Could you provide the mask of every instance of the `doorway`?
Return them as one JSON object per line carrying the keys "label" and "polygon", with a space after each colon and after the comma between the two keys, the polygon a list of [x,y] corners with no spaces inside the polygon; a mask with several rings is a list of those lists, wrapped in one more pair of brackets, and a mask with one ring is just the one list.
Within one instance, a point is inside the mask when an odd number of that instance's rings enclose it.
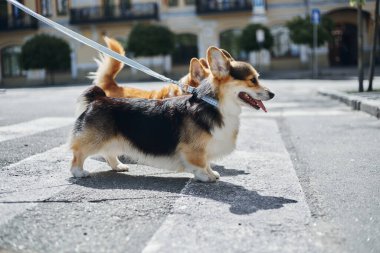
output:
{"label": "doorway", "polygon": [[1,55],[1,59],[2,77],[15,77],[22,76],[21,57],[21,47],[19,46],[10,46],[5,48],[4,48],[0,51]]}
{"label": "doorway", "polygon": [[347,66],[356,65],[357,61],[357,27],[352,24],[337,24],[332,32],[333,39],[329,44],[329,58],[331,66]]}
{"label": "doorway", "polygon": [[175,49],[172,55],[172,61],[174,65],[187,65],[193,57],[198,57],[197,35],[188,33],[183,33],[185,34],[177,34],[176,37],[176,44]]}

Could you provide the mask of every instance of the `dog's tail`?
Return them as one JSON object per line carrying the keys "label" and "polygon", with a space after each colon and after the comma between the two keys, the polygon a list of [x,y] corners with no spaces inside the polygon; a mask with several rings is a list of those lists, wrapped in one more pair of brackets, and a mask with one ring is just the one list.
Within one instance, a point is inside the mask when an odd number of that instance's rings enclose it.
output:
{"label": "dog's tail", "polygon": [[[101,88],[105,91],[110,91],[114,89],[118,89],[119,88],[118,84],[114,80],[116,76],[121,70],[124,66],[124,64],[107,55],[99,54],[99,58],[95,60],[98,66],[97,72],[91,72],[88,78],[93,79],[93,83]],[[123,47],[119,42],[114,39],[105,36],[104,39],[108,48],[122,55],[125,55],[125,51]]]}
{"label": "dog's tail", "polygon": [[75,116],[77,117],[81,115],[82,113],[86,111],[90,103],[98,99],[106,96],[105,92],[99,87],[97,86],[91,86],[91,87],[87,89],[79,96],[77,100],[77,104]]}

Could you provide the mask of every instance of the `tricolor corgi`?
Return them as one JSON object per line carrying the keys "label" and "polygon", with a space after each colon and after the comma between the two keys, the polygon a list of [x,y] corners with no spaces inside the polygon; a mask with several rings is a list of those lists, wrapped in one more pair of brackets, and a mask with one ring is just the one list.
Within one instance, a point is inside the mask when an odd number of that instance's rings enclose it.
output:
{"label": "tricolor corgi", "polygon": [[[161,100],[153,100],[137,98],[115,98],[107,97],[105,92],[100,88],[96,86],[90,88],[82,94],[79,100],[83,108],[75,123],[71,137],[70,146],[73,153],[71,172],[76,177],[83,177],[88,176],[89,172],[83,169],[84,160],[91,155],[100,154],[105,158],[112,169],[116,171],[127,171],[128,167],[117,159],[119,155],[127,155],[139,163],[165,169],[177,171],[187,171],[193,173],[195,179],[204,182],[214,182],[219,178],[219,174],[210,167],[210,162],[215,159],[229,154],[234,150],[239,129],[239,117],[242,106],[246,105],[267,111],[262,101],[273,99],[274,94],[260,84],[256,70],[248,63],[236,61],[230,56],[216,47],[210,47],[207,51],[207,67],[195,58],[190,61],[190,77],[198,86],[196,94],[180,96]],[[218,107],[208,104],[200,98],[206,95],[218,100]]]}

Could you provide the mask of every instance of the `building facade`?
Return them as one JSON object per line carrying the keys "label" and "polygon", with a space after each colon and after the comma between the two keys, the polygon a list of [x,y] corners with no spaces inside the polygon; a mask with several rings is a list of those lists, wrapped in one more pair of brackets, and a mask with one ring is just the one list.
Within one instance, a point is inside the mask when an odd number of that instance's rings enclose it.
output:
{"label": "building facade", "polygon": [[[333,40],[318,50],[320,66],[347,66],[355,64],[357,51],[356,40],[357,29],[356,24],[356,9],[349,6],[348,0],[70,0],[45,0],[25,1],[19,0],[25,5],[43,15],[91,39],[103,43],[102,36],[107,35],[127,44],[129,34],[133,26],[138,22],[161,24],[166,26],[176,34],[177,42],[175,50],[172,56],[173,70],[183,71],[180,66],[186,66],[190,57],[202,57],[209,46],[214,45],[228,49],[236,58],[249,59],[246,53],[239,49],[238,37],[244,27],[251,23],[262,23],[269,27],[274,38],[274,45],[270,53],[271,58],[269,70],[308,68],[308,47],[293,44],[289,38],[289,32],[285,26],[285,22],[296,16],[305,16],[314,8],[320,9],[322,15],[327,15],[334,21]],[[98,54],[95,50],[69,39],[51,28],[37,21],[10,5],[5,1],[0,1],[0,80],[4,84],[28,82],[27,73],[21,69],[20,60],[21,45],[30,38],[37,33],[49,33],[63,38],[68,41],[72,50],[71,59],[71,72],[66,74],[65,79],[75,79],[83,77],[85,73],[96,68],[93,58]],[[364,9],[364,48],[366,52],[370,49],[374,16],[375,0],[367,0]]]}

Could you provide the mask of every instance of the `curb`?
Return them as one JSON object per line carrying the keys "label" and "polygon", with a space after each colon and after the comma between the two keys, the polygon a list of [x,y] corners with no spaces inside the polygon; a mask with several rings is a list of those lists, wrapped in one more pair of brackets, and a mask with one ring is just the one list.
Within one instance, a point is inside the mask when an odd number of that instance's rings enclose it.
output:
{"label": "curb", "polygon": [[347,93],[333,90],[329,90],[321,89],[317,91],[320,94],[342,102],[346,104],[352,108],[354,110],[362,111],[367,113],[379,119],[380,119],[380,102],[353,95],[348,95]]}

